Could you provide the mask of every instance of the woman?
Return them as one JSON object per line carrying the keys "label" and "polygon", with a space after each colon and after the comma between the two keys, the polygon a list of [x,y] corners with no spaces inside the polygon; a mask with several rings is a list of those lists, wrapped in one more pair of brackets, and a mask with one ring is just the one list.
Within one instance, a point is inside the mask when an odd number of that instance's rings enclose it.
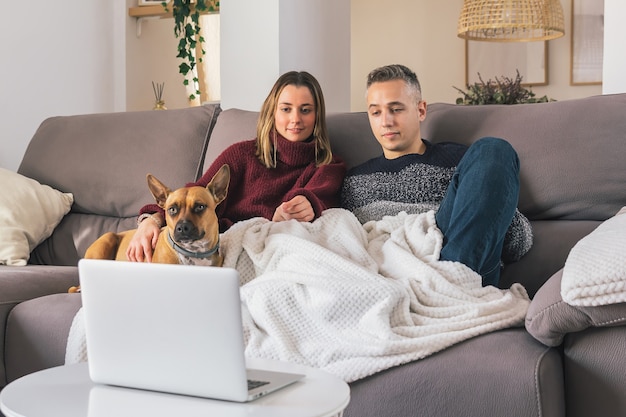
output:
{"label": "woman", "polygon": [[[346,170],[344,162],[332,154],[325,119],[325,105],[321,88],[317,80],[309,73],[292,71],[284,74],[277,80],[262,106],[257,126],[257,138],[233,144],[222,153],[198,181],[187,186],[206,186],[218,169],[224,164],[230,165],[231,176],[227,198],[215,209],[220,222],[220,231],[224,232],[236,222],[255,217],[264,217],[273,221],[295,220],[300,221],[311,221],[320,216],[323,210],[338,206],[340,189]],[[141,208],[138,220],[138,230],[126,252],[129,261],[152,261],[152,253],[165,218],[162,209],[155,204],[150,204]]]}

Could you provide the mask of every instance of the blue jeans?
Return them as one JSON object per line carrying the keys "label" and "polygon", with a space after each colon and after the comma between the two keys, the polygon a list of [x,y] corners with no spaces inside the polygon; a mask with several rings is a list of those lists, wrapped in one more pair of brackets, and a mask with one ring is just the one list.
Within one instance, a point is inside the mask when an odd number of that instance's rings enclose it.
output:
{"label": "blue jeans", "polygon": [[445,196],[436,215],[437,225],[444,235],[444,243],[441,253],[440,259],[461,262],[482,276],[483,285],[497,285],[499,281],[502,249],[505,235],[512,221],[518,201],[519,191],[519,159],[516,152],[509,143],[501,139],[488,137],[480,139],[470,146],[457,167]]}

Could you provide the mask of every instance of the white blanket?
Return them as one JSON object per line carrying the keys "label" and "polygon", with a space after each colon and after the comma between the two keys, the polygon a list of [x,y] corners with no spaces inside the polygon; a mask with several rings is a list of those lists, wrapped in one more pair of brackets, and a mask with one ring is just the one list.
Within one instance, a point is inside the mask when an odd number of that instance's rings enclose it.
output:
{"label": "white blanket", "polygon": [[[350,382],[394,366],[420,359],[466,339],[498,329],[522,325],[529,302],[525,289],[517,283],[507,290],[481,286],[481,277],[460,263],[438,261],[443,238],[435,224],[434,211],[413,216],[404,213],[362,226],[350,211],[331,208],[313,223],[285,222],[275,223],[259,218],[238,223],[222,236],[222,247],[225,253],[225,266],[238,268],[242,281],[241,293],[247,356],[283,360],[320,368],[337,375]],[[67,361],[85,360],[82,336],[70,335]]]}
{"label": "white blanket", "polygon": [[626,206],[613,217],[605,221],[592,232],[580,240],[572,249],[568,255],[563,271],[561,285],[561,296],[566,303],[575,306],[599,306],[626,302]]}

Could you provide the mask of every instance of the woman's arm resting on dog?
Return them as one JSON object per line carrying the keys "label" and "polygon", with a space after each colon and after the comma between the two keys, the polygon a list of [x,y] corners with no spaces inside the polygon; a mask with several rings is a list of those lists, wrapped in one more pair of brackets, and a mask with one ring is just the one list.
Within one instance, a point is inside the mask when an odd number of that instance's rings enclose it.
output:
{"label": "woman's arm resting on dog", "polygon": [[[140,223],[135,234],[130,242],[126,252],[126,256],[129,261],[136,262],[143,262],[144,258],[148,262],[152,262],[153,249],[155,248],[161,229],[157,223],[148,217]],[[155,213],[154,217],[161,217],[160,213]],[[165,222],[161,219],[159,219],[161,224]]]}
{"label": "woman's arm resting on dog", "polygon": [[294,219],[305,222],[314,220],[315,214],[311,203],[304,195],[298,195],[290,200],[282,203],[275,211],[272,221],[282,221]]}

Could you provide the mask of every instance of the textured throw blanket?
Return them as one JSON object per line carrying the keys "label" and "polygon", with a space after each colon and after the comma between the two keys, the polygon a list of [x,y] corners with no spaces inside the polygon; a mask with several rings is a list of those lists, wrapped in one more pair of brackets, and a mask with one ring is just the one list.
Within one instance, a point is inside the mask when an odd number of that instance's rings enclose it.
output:
{"label": "textured throw blanket", "polygon": [[561,296],[566,303],[575,306],[599,306],[626,302],[626,207],[623,207],[616,215],[603,223],[591,233],[579,241],[571,250],[564,266],[561,284]]}
{"label": "textured throw blanket", "polygon": [[[443,238],[435,223],[434,212],[412,215],[404,213],[362,226],[350,211],[331,208],[313,223],[285,222],[275,223],[259,218],[238,223],[222,236],[222,247],[225,253],[225,266],[235,268],[240,272],[242,284],[241,293],[247,356],[289,361],[323,369],[351,382],[388,368],[425,357],[461,341],[502,328],[522,325],[529,302],[525,289],[517,283],[507,290],[481,286],[481,277],[462,264],[438,260]],[[68,341],[67,362],[86,360],[81,320],[78,314]]]}

